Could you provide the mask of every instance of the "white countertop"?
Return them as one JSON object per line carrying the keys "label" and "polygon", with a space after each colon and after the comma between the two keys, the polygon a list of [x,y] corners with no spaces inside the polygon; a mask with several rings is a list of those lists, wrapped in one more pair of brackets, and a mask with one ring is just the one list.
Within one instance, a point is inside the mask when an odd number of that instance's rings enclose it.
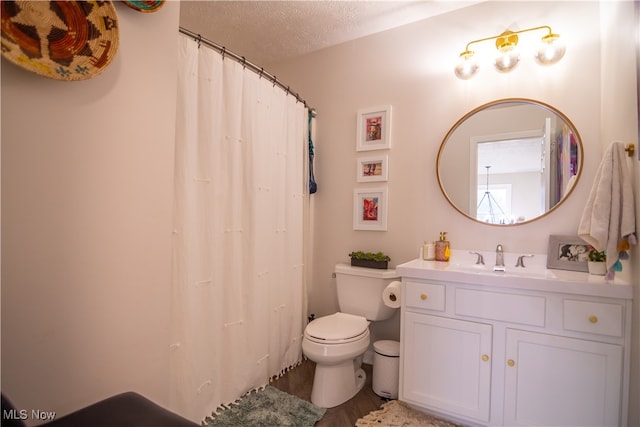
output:
{"label": "white countertop", "polygon": [[493,272],[494,254],[485,254],[485,265],[475,265],[476,256],[470,254],[466,251],[452,251],[451,259],[447,262],[429,261],[417,259],[396,266],[396,271],[401,277],[427,280],[482,285],[512,289],[532,290],[612,298],[633,299],[632,285],[617,278],[610,282],[605,281],[604,276],[598,276],[583,272],[553,269],[546,269],[546,255],[536,255],[532,258],[525,258],[525,268],[514,267],[517,254],[504,253],[506,272]]}

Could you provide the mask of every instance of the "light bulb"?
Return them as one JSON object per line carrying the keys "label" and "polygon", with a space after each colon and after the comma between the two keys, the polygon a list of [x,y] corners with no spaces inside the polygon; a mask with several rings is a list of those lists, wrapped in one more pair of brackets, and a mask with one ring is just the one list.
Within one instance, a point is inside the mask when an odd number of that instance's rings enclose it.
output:
{"label": "light bulb", "polygon": [[559,40],[559,35],[555,34],[548,34],[542,38],[541,44],[535,53],[535,57],[538,62],[543,65],[551,65],[556,63],[564,56],[566,49],[565,45]]}
{"label": "light bulb", "polygon": [[515,68],[518,63],[520,58],[514,44],[506,44],[499,48],[500,54],[496,59],[494,64],[497,70],[501,72],[508,72]]}
{"label": "light bulb", "polygon": [[454,70],[455,74],[459,79],[466,80],[471,78],[477,71],[479,67],[478,63],[473,59],[474,52],[466,50],[460,54],[460,59],[459,63],[455,66]]}

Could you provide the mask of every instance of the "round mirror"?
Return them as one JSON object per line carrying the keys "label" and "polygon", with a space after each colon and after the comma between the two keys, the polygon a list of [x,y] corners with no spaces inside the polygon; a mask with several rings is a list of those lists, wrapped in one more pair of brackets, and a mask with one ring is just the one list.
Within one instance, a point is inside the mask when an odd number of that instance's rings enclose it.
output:
{"label": "round mirror", "polygon": [[558,110],[544,103],[528,99],[511,98],[491,102],[474,109],[458,120],[444,138],[438,153],[436,167],[438,182],[444,195],[454,208],[464,215],[478,222],[495,225],[513,225],[527,223],[545,215],[560,205],[571,192],[581,173],[583,158],[583,148],[578,132],[568,118]]}

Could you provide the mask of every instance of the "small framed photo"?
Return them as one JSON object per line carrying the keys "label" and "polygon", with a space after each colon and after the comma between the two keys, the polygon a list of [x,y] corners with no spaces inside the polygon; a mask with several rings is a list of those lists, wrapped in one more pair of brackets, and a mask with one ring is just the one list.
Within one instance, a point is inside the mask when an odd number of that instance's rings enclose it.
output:
{"label": "small framed photo", "polygon": [[361,157],[356,159],[357,179],[358,182],[373,182],[388,181],[388,156],[380,156],[376,157]]}
{"label": "small framed photo", "polygon": [[380,188],[376,188],[358,189],[354,190],[354,209],[353,226],[354,230],[387,231],[387,212],[388,208],[387,191],[386,187]]}
{"label": "small framed photo", "polygon": [[389,149],[391,146],[390,134],[391,136],[391,105],[385,106],[358,110],[357,117],[357,138],[356,151],[364,151],[385,149]]}
{"label": "small framed photo", "polygon": [[577,236],[557,235],[550,235],[549,239],[547,259],[547,268],[568,270],[586,272],[588,271],[588,254],[590,245]]}

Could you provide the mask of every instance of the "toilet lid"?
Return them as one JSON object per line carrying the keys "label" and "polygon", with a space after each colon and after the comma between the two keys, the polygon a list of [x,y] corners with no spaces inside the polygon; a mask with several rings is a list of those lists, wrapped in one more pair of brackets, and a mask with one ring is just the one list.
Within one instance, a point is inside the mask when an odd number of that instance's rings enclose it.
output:
{"label": "toilet lid", "polygon": [[361,335],[367,330],[369,322],[366,318],[359,316],[339,312],[334,314],[318,318],[307,325],[306,330],[307,335],[317,339],[332,341],[338,341],[356,337]]}

